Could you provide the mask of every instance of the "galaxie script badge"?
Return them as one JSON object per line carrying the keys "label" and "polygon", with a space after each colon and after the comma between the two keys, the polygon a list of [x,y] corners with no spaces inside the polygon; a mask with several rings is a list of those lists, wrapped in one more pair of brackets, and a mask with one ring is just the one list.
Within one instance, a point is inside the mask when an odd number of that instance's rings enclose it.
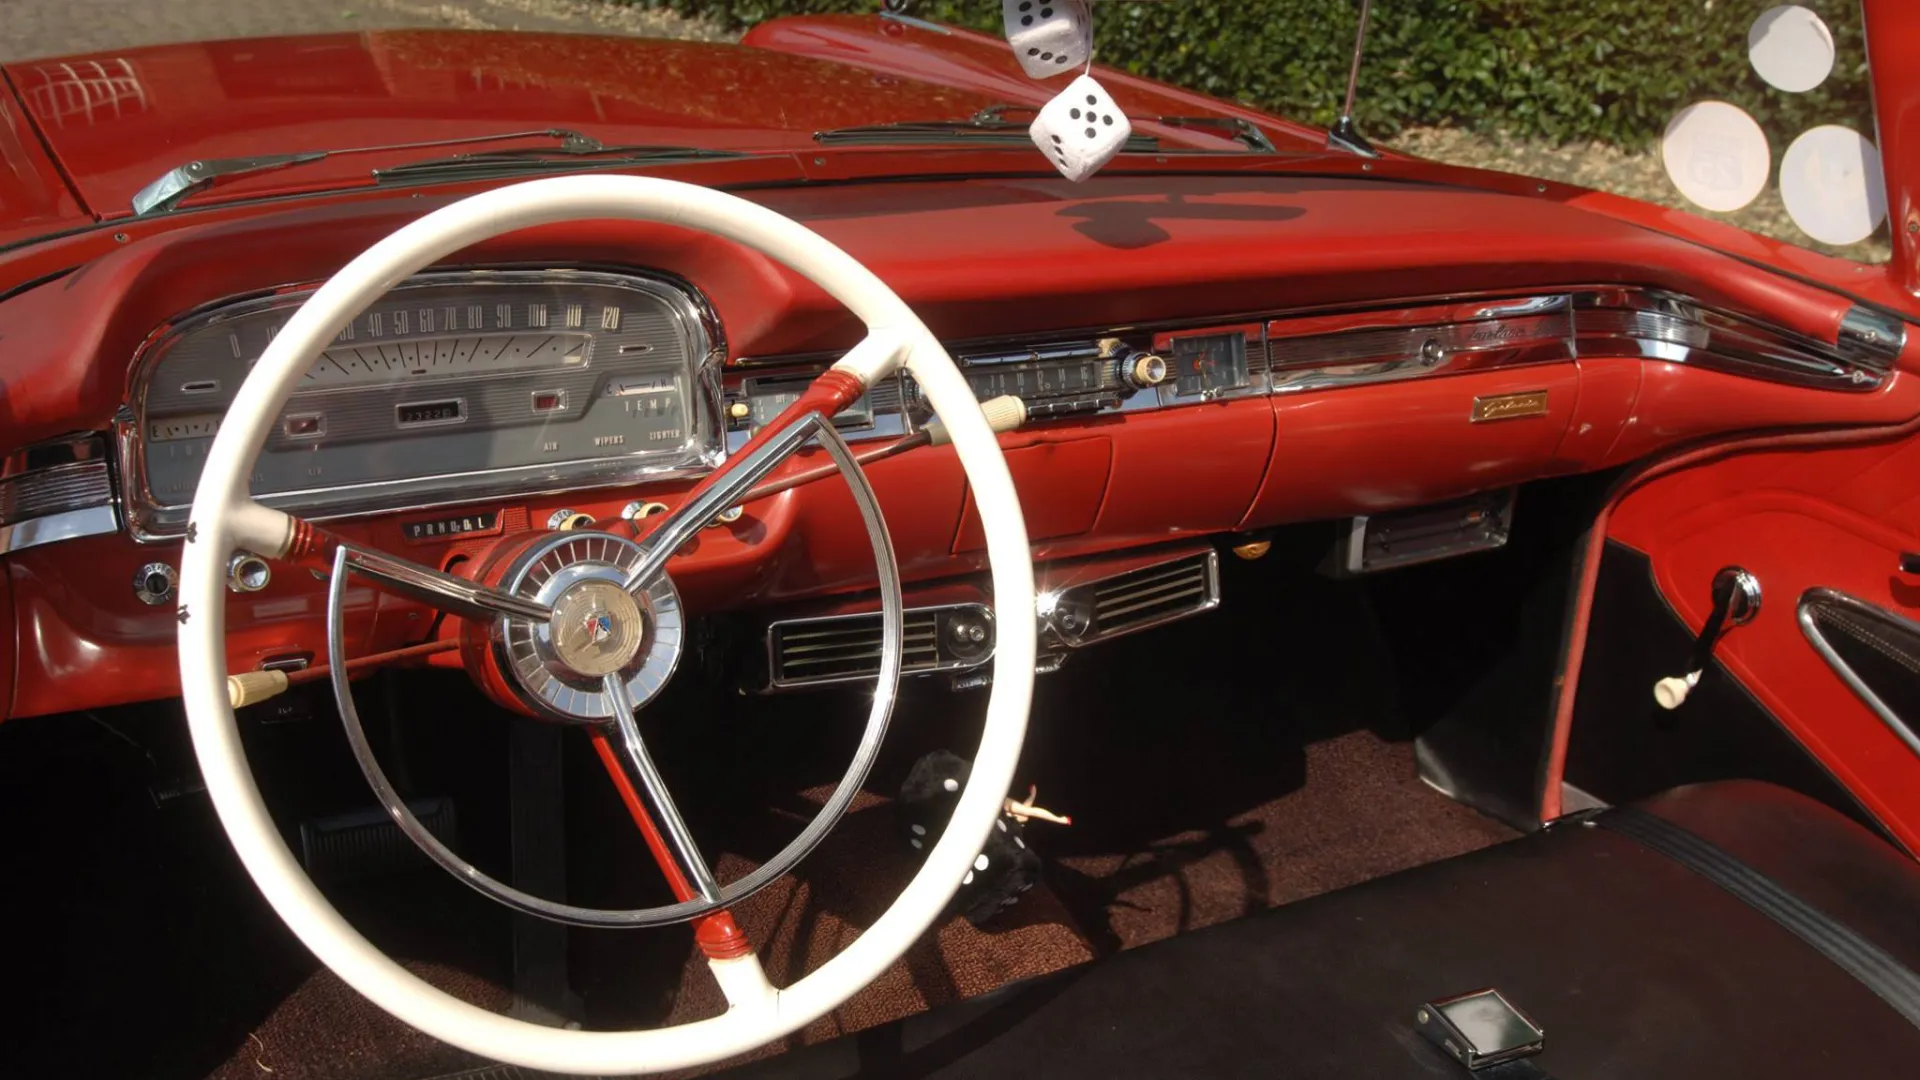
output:
{"label": "galaxie script badge", "polygon": [[1491,396],[1475,397],[1470,414],[1471,423],[1479,423],[1546,415],[1548,411],[1548,390],[1538,390],[1528,392]]}

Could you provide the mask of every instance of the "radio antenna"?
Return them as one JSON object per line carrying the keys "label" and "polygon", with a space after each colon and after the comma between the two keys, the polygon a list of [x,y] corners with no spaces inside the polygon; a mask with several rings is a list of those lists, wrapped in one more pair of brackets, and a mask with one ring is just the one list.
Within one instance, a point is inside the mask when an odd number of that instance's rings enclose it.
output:
{"label": "radio antenna", "polygon": [[1328,131],[1327,149],[1337,149],[1365,157],[1379,157],[1377,153],[1366,139],[1359,134],[1353,118],[1353,112],[1369,19],[1371,0],[1361,0],[1359,20],[1342,111],[1335,123]]}

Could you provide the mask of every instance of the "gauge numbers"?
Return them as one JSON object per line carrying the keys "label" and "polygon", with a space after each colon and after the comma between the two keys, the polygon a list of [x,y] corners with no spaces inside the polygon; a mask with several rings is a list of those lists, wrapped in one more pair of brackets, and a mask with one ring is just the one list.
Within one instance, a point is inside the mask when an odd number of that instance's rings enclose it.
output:
{"label": "gauge numbers", "polygon": [[[810,377],[766,379],[749,380],[747,385],[750,407],[750,424],[754,430],[759,430],[777,419],[783,411],[795,403],[814,380]],[[842,429],[858,429],[871,427],[875,421],[870,395],[864,395],[832,418],[835,426]]]}
{"label": "gauge numbers", "polygon": [[326,350],[304,378],[303,389],[390,382],[420,376],[467,376],[583,367],[588,364],[593,339],[585,333],[543,332],[455,335],[350,345],[337,345]]}
{"label": "gauge numbers", "polygon": [[966,377],[977,398],[984,400],[1011,394],[1026,399],[1096,392],[1102,389],[1102,361],[1097,359],[1073,361],[1053,361],[1005,367],[981,367],[967,370]]}
{"label": "gauge numbers", "polygon": [[[719,458],[717,353],[703,303],[678,283],[646,275],[582,270],[477,269],[431,272],[403,282],[340,328],[298,378],[256,461],[251,489],[257,499],[307,512],[356,513],[398,505],[421,506],[568,482],[601,483],[620,477],[695,474]],[[309,293],[303,289],[232,300],[182,318],[142,356],[130,405],[138,438],[127,463],[143,496],[132,509],[141,524],[183,528],[186,506],[226,407]]]}
{"label": "gauge numbers", "polygon": [[222,416],[216,413],[207,413],[150,420],[148,427],[148,441],[155,443],[176,441],[188,439],[209,438],[217,433]]}

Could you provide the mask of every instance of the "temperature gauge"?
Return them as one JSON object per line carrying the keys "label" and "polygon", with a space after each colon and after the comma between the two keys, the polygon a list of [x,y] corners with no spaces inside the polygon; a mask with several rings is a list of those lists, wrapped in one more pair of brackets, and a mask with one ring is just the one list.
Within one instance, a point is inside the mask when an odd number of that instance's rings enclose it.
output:
{"label": "temperature gauge", "polygon": [[1250,385],[1250,380],[1245,336],[1239,333],[1224,333],[1172,339],[1170,350],[1174,369],[1176,392],[1179,397],[1213,397]]}

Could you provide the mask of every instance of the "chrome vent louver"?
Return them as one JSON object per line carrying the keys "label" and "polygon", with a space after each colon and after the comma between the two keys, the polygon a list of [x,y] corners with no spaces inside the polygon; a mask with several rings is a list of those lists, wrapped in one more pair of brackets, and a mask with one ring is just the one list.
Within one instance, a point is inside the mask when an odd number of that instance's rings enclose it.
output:
{"label": "chrome vent louver", "polygon": [[113,486],[104,438],[96,435],[83,435],[25,448],[0,459],[0,553],[60,540],[115,531],[119,527],[113,507]]}
{"label": "chrome vent louver", "polygon": [[[770,686],[786,688],[870,679],[878,675],[882,651],[882,625],[879,613],[781,621],[769,627],[767,636]],[[983,605],[964,604],[910,609],[903,616],[902,674],[920,674],[971,667],[983,663],[992,653],[991,615]],[[969,635],[974,627],[984,631],[977,641]]]}
{"label": "chrome vent louver", "polygon": [[1110,637],[1204,611],[1217,603],[1217,589],[1213,583],[1213,554],[1136,571],[1092,585],[1094,631],[1098,637]]}
{"label": "chrome vent louver", "polygon": [[1039,613],[1046,645],[1079,647],[1213,610],[1220,602],[1217,552],[1207,551],[1042,593]]}

